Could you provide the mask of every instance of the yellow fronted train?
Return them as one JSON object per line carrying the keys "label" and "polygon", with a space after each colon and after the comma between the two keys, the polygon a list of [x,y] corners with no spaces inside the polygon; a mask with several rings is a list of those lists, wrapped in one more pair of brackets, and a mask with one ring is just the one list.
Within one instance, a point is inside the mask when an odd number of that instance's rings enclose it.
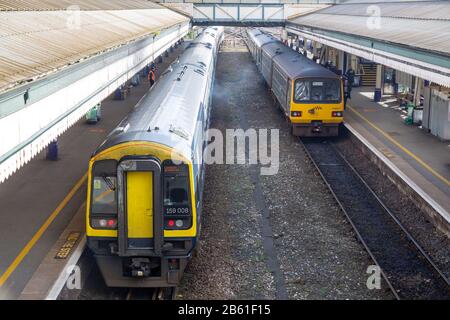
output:
{"label": "yellow fronted train", "polygon": [[106,284],[112,287],[176,287],[199,239],[201,208],[205,166],[202,158],[206,131],[209,125],[210,108],[215,66],[218,49],[223,38],[223,27],[213,27],[207,29],[191,42],[176,62],[172,64],[132,111],[94,152],[89,164],[86,222],[88,246],[95,257]]}
{"label": "yellow fronted train", "polygon": [[330,136],[337,136],[339,132],[339,125],[343,122],[344,102],[343,96],[344,92],[343,82],[340,76],[289,48],[273,37],[256,29],[248,29],[246,42],[258,68],[272,92],[290,124],[292,133],[297,136],[309,137]]}

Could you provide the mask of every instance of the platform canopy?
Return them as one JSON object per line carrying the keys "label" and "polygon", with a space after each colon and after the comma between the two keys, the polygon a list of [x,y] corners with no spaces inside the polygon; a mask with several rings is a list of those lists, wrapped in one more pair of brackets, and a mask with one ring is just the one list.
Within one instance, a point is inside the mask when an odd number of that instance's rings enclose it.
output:
{"label": "platform canopy", "polygon": [[0,183],[16,171],[88,112],[91,108],[99,103],[188,33],[190,26],[190,18],[147,0],[79,0],[75,1],[55,0],[0,0]]}
{"label": "platform canopy", "polygon": [[[309,33],[323,38],[321,42],[332,41],[336,46],[342,45],[344,51],[348,51],[360,49],[379,53],[380,58],[384,63],[402,71],[408,72],[407,66],[401,66],[400,62],[406,65],[419,65],[422,70],[417,70],[416,75],[446,86],[450,86],[450,1],[398,1],[394,2],[370,0],[364,1],[349,1],[303,16],[290,20],[288,26],[308,34]],[[370,55],[362,57],[370,59]]]}
{"label": "platform canopy", "polygon": [[178,23],[189,20],[186,17],[152,2],[143,0],[79,0],[75,1],[61,0],[0,0],[0,93],[21,84],[54,72],[66,66],[145,36]]}

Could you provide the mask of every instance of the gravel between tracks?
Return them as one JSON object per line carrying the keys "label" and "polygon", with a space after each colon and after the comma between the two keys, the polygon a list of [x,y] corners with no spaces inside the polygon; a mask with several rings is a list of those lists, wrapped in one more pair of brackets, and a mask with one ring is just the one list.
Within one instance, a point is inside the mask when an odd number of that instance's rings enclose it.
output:
{"label": "gravel between tracks", "polygon": [[[288,299],[393,299],[386,286],[381,290],[368,290],[366,286],[366,269],[372,262],[362,246],[323,182],[308,159],[298,140],[291,136],[282,115],[276,108],[246,48],[240,47],[229,47],[223,49],[219,56],[214,94],[211,127],[223,131],[228,128],[279,129],[280,141],[280,165],[278,174],[270,176],[259,176],[259,167],[244,165],[211,165],[207,167],[203,205],[201,245],[197,256],[192,259],[187,269],[178,294],[178,299],[271,299],[283,296],[283,291]],[[269,230],[271,235],[264,237]]]}

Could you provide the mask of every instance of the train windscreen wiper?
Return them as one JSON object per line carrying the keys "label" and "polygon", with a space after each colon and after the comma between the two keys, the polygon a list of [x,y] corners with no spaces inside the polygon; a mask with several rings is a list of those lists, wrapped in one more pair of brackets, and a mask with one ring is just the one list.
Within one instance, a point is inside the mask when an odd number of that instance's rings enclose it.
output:
{"label": "train windscreen wiper", "polygon": [[115,184],[111,178],[112,177],[109,177],[105,175],[103,175],[102,178],[110,190],[115,191],[116,189]]}

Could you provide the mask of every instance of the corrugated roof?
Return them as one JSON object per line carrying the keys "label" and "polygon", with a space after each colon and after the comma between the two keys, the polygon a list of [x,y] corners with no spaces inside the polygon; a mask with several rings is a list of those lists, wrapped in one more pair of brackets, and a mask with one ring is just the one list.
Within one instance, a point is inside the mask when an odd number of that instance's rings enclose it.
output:
{"label": "corrugated roof", "polygon": [[364,16],[369,17],[375,12],[369,9],[378,7],[380,16],[385,17],[411,18],[416,19],[450,19],[450,1],[430,1],[426,2],[410,1],[406,3],[406,2],[393,2],[373,3],[343,4],[332,6],[322,12],[329,14],[336,14],[358,16]]}
{"label": "corrugated roof", "polygon": [[413,2],[381,3],[375,4],[380,10],[379,29],[374,18],[369,18],[373,12],[373,3],[359,4],[342,4],[331,7],[312,14],[290,20],[294,23],[329,30],[342,32],[405,45],[448,54],[450,53],[450,1],[433,1],[431,2]]}
{"label": "corrugated roof", "polygon": [[[81,11],[77,12],[60,10],[56,11],[0,11],[0,93],[20,83],[51,73],[65,66],[149,34],[153,32],[188,20],[187,18],[170,10],[146,1],[129,1],[130,3],[139,2],[141,6],[148,3],[148,8],[131,9],[128,3],[123,5],[124,10],[109,10]],[[111,8],[119,8],[122,1],[110,0]],[[86,5],[95,1],[79,1],[79,5]],[[26,1],[35,3],[41,1]]]}
{"label": "corrugated roof", "polygon": [[128,0],[124,1],[108,0],[79,0],[75,1],[71,0],[0,0],[0,10],[32,11],[45,10],[60,10],[71,9],[75,6],[80,8],[80,10],[124,10],[143,9],[156,8],[159,6],[149,1],[141,0]]}

